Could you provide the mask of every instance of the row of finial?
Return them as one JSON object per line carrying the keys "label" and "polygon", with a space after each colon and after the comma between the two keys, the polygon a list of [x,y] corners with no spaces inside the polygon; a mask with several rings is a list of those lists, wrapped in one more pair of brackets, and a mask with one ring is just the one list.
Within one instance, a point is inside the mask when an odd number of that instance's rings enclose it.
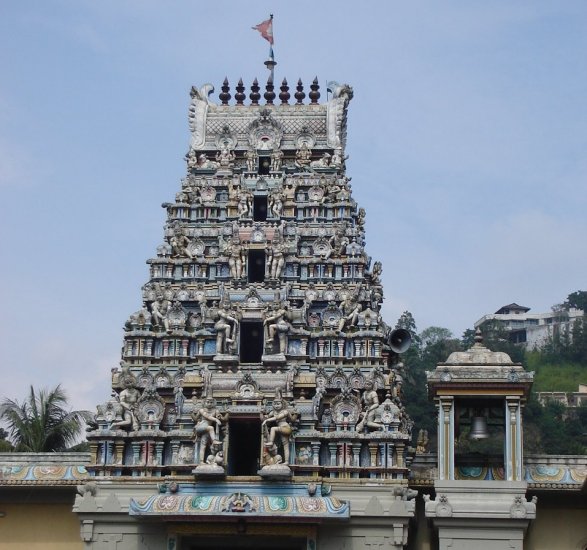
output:
{"label": "row of finial", "polygon": [[[248,95],[252,105],[259,105],[259,100],[261,99],[260,88],[257,78],[255,78],[251,87],[251,93]],[[276,98],[273,81],[269,80],[265,86],[266,90],[263,96],[267,105],[273,105]],[[225,78],[219,96],[222,105],[228,105],[232,96],[230,93],[230,86],[227,78]],[[310,86],[310,91],[308,95],[311,104],[317,104],[320,97],[319,86],[317,76]],[[243,105],[246,98],[245,87],[241,77],[236,87],[236,92],[234,96],[237,105]],[[287,80],[284,78],[280,87],[279,99],[282,105],[289,104],[290,95]],[[296,101],[295,105],[302,105],[305,97],[304,87],[300,78],[298,81],[294,95]]]}

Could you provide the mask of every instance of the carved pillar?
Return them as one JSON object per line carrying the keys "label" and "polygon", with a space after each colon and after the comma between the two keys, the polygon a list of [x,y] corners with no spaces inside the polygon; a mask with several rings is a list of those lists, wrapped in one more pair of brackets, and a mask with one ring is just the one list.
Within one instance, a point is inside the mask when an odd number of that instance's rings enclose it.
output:
{"label": "carved pillar", "polygon": [[312,464],[316,466],[320,466],[320,451],[321,443],[318,441],[313,441],[311,442],[312,454]]}
{"label": "carved pillar", "polygon": [[451,396],[443,396],[438,399],[438,461],[439,480],[454,480],[454,398]]}
{"label": "carved pillar", "polygon": [[89,446],[92,459],[92,463],[97,464],[98,462],[99,443],[94,440],[89,441]]}
{"label": "carved pillar", "polygon": [[180,442],[177,440],[172,440],[171,443],[172,454],[171,459],[171,463],[174,464],[178,464],[179,458],[179,454]]}
{"label": "carved pillar", "polygon": [[117,440],[115,443],[115,459],[114,463],[118,465],[122,465],[124,461],[124,452],[125,444],[124,440]]}
{"label": "carved pillar", "polygon": [[328,443],[328,446],[330,454],[330,466],[336,466],[337,464],[337,444],[335,443]]}
{"label": "carved pillar", "polygon": [[522,442],[521,415],[521,405],[520,398],[516,396],[507,396],[505,404],[505,429],[506,433],[505,450],[505,472],[507,481],[523,481]]}
{"label": "carved pillar", "polygon": [[[143,445],[142,442],[137,441],[133,441],[131,444],[133,456],[133,465],[137,465],[141,464],[141,450]],[[135,473],[134,471],[133,474]]]}
{"label": "carved pillar", "polygon": [[370,466],[372,467],[376,467],[377,465],[377,459],[378,443],[374,442],[369,442],[368,445],[370,456]]}

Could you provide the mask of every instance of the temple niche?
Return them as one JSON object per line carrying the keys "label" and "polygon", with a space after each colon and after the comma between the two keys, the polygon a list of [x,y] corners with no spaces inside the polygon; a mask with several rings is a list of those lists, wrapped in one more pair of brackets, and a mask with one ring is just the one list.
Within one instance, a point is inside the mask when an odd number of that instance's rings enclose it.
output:
{"label": "temple niche", "polygon": [[[277,94],[269,81],[261,104],[260,86],[254,81],[247,105],[242,81],[237,86],[233,105],[228,81],[223,82],[219,105],[211,101],[212,85],[192,89],[189,109],[190,145],[185,157],[187,170],[173,201],[164,203],[168,218],[155,256],[148,260],[149,278],[142,290],[142,302],[125,325],[121,368],[113,370],[111,398],[99,407],[89,438],[94,463],[88,468],[96,478],[166,480],[159,490],[167,496],[135,496],[128,506],[133,516],[165,514],[165,506],[175,499],[178,484],[189,494],[224,499],[216,511],[189,508],[175,514],[211,519],[240,510],[261,518],[273,513],[258,495],[274,492],[296,499],[302,482],[304,498],[310,498],[323,518],[348,519],[350,507],[343,493],[331,497],[325,481],[359,487],[367,480],[393,500],[404,501],[398,544],[400,548],[414,503],[405,498],[409,470],[412,423],[402,403],[400,353],[407,335],[392,332],[380,316],[383,294],[381,283],[382,264],[365,253],[366,216],[354,199],[345,166],[347,109],[354,93],[350,86],[329,82],[330,100],[320,105],[320,85],[314,79],[307,97],[301,80],[291,95],[285,79]],[[301,521],[318,512],[299,508],[296,518]],[[393,498],[389,484],[401,490]]]}

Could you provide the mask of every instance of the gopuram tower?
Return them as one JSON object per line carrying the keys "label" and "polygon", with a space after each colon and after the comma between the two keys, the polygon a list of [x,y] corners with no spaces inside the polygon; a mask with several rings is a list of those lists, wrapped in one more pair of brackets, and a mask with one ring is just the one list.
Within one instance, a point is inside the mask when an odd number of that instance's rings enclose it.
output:
{"label": "gopuram tower", "polygon": [[412,424],[402,404],[401,367],[397,356],[410,344],[407,332],[390,330],[381,318],[381,263],[370,258],[365,249],[365,212],[353,198],[345,167],[347,111],[353,92],[350,86],[329,82],[330,99],[323,104],[317,78],[305,93],[301,80],[292,92],[285,80],[277,91],[270,80],[263,93],[256,79],[246,93],[241,79],[232,94],[226,79],[216,104],[209,98],[214,87],[192,88],[189,110],[190,145],[186,156],[187,172],[173,200],[163,204],[168,213],[162,240],[149,264],[149,279],[142,289],[142,307],[126,321],[121,365],[112,375],[112,397],[99,407],[90,435],[93,484],[86,484],[74,507],[82,522],[82,537],[88,548],[254,548],[310,549],[367,548],[374,539],[384,541],[385,548],[402,548],[407,540],[407,523],[415,509],[407,483]]}

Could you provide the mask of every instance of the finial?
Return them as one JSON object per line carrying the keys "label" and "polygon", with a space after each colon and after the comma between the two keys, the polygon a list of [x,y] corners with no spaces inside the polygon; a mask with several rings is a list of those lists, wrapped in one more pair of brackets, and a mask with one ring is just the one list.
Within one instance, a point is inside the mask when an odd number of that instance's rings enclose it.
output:
{"label": "finial", "polygon": [[230,100],[232,96],[229,92],[230,89],[227,77],[224,78],[223,84],[221,88],[221,93],[219,94],[219,98],[221,101],[222,105],[228,105],[228,101]]}
{"label": "finial", "polygon": [[315,78],[310,86],[311,90],[309,94],[309,97],[311,101],[311,104],[317,104],[320,97],[318,80],[316,76]]}
{"label": "finial", "polygon": [[255,78],[251,87],[251,93],[249,96],[252,105],[258,105],[259,100],[261,96],[259,92],[260,91],[260,87],[259,87],[257,78]]}
{"label": "finial", "polygon": [[236,104],[239,105],[243,105],[246,98],[246,96],[244,92],[245,88],[243,84],[242,78],[239,78],[238,85],[237,83],[235,96]]}
{"label": "finial", "polygon": [[276,96],[274,89],[273,80],[269,79],[266,84],[266,92],[264,93],[264,97],[268,105],[272,105],[274,100]]}
{"label": "finial", "polygon": [[281,85],[280,90],[279,99],[281,100],[281,104],[288,104],[289,98],[290,100],[289,87],[287,83],[287,80],[284,78]]}
{"label": "finial", "polygon": [[474,340],[475,342],[475,346],[477,346],[478,347],[483,345],[483,336],[481,331],[479,327],[478,327],[475,332]]}
{"label": "finial", "polygon": [[300,77],[298,81],[296,88],[296,92],[295,92],[294,96],[296,100],[296,104],[300,105],[303,104],[303,99],[304,99],[306,95],[303,90],[304,90],[303,85],[303,84]]}

